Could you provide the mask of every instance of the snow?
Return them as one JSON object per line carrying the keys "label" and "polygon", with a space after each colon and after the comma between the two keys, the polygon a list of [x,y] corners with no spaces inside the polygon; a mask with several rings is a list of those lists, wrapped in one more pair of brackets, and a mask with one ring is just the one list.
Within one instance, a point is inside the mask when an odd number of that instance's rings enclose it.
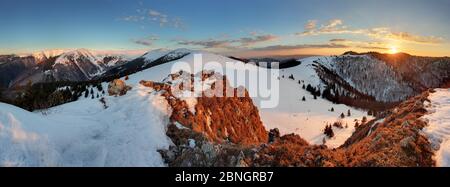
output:
{"label": "snow", "polygon": [[123,97],[104,97],[109,108],[105,109],[98,99],[92,99],[82,98],[78,101],[51,108],[45,115],[40,112],[31,113],[10,105],[0,103],[0,148],[0,166],[164,166],[164,163],[157,149],[167,149],[171,142],[165,133],[171,111],[167,101],[161,96],[149,93],[152,89],[142,86],[136,86]]}
{"label": "snow", "polygon": [[93,63],[98,61],[97,59],[89,50],[85,49],[78,49],[72,51],[66,52],[62,54],[56,59],[55,64],[55,65],[58,64],[67,65],[71,62],[70,59],[76,60],[75,61],[76,64],[78,59],[82,57],[87,58],[90,62],[94,62]]}
{"label": "snow", "polygon": [[31,56],[32,56],[39,61],[41,61],[47,58],[55,57],[60,55],[69,50],[63,49],[54,49],[52,50],[48,50],[32,53]]}
{"label": "snow", "polygon": [[429,97],[431,103],[426,103],[426,107],[429,114],[425,115],[423,118],[428,121],[428,126],[423,129],[424,134],[427,136],[435,152],[434,158],[437,166],[442,167],[450,167],[450,89],[436,89],[436,93],[431,93]]}
{"label": "snow", "polygon": [[179,97],[180,100],[185,101],[188,106],[188,110],[193,114],[195,115],[196,114],[196,110],[195,107],[197,103],[196,95],[192,92],[184,90],[181,96],[182,97]]}
{"label": "snow", "polygon": [[189,143],[189,147],[194,148],[195,148],[196,144],[196,141],[193,139],[188,139]]}
{"label": "snow", "polygon": [[[389,102],[406,100],[404,99],[414,94],[412,87],[406,83],[396,71],[389,65],[375,58],[365,55],[356,56],[350,55],[345,55],[337,57],[316,57],[317,62],[338,75],[346,81],[350,85],[357,90],[363,93],[374,97],[379,101]],[[353,64],[358,63],[358,66]],[[365,71],[368,69],[372,71]]]}
{"label": "snow", "polygon": [[[330,147],[337,147],[343,144],[353,133],[355,120],[361,120],[366,113],[365,111],[355,109],[342,104],[337,105],[319,97],[315,101],[310,93],[302,89],[300,84],[298,84],[298,80],[303,80],[305,84],[320,87],[324,86],[321,82],[314,69],[313,62],[319,57],[309,57],[311,58],[301,59],[301,65],[286,69],[280,71],[280,77],[285,74],[285,78],[280,78],[280,102],[275,108],[262,108],[260,103],[267,98],[259,94],[255,95],[251,94],[254,91],[249,82],[233,80],[229,80],[232,87],[245,86],[249,91],[255,104],[259,109],[261,120],[267,129],[278,128],[282,134],[296,133],[312,144],[322,144],[325,137],[323,130],[327,124],[331,124],[340,119],[340,113],[346,114],[350,108],[352,116],[343,118],[343,125],[347,124],[348,128],[339,129],[332,127],[336,136],[331,139],[326,138],[326,145]],[[256,71],[260,68],[249,64],[245,65],[241,62],[222,56],[208,52],[196,51],[192,51],[190,54],[176,61],[170,62],[150,68],[129,76],[127,83],[138,84],[140,80],[162,81],[171,73],[171,69],[184,62],[188,63],[193,73],[195,74],[202,70],[214,70],[215,72],[224,73],[228,78],[232,77],[235,69],[244,68],[248,71]],[[193,66],[195,57],[195,54],[202,54],[202,63],[217,62],[199,70],[195,70]],[[275,81],[278,77],[274,75],[269,77],[268,81]],[[287,77],[293,73],[295,80],[292,80]],[[306,96],[306,102],[301,101],[302,96]],[[332,107],[336,110],[333,112],[329,111]],[[179,50],[177,51],[188,52],[185,50]],[[177,72],[177,67],[172,71]],[[191,111],[195,105],[191,105]],[[223,71],[223,66],[227,67]],[[368,120],[373,119],[368,116]]]}
{"label": "snow", "polygon": [[[261,119],[266,129],[279,128],[282,134],[296,133],[312,144],[322,144],[324,139],[329,147],[336,147],[342,144],[354,131],[354,120],[361,120],[365,112],[343,105],[336,105],[319,97],[315,100],[311,94],[302,88],[298,80],[316,87],[323,86],[312,65],[315,58],[302,59],[302,65],[282,70],[279,75],[272,71],[268,79],[257,84],[259,86],[280,80],[279,91],[279,104],[272,108],[261,107],[261,102],[267,99],[267,93],[258,93],[253,86],[255,80],[237,80],[233,79],[236,70],[244,70],[253,73],[261,68],[212,53],[180,49],[169,53],[172,58],[178,55],[187,55],[180,59],[153,67],[131,75],[125,83],[133,88],[126,95],[118,97],[105,96],[106,109],[98,99],[85,98],[82,96],[79,100],[42,111],[32,113],[0,102],[0,166],[165,166],[161,156],[156,150],[161,149],[167,149],[172,143],[165,133],[171,112],[170,107],[164,97],[158,95],[151,89],[139,84],[140,80],[160,81],[167,80],[169,74],[184,70],[186,63],[194,75],[204,70],[211,70],[226,75],[233,87],[243,86],[248,89],[260,113]],[[192,96],[210,87],[212,82],[219,77],[214,76],[209,80],[201,83],[196,81],[194,85],[200,89],[179,98],[186,101],[191,112],[195,113],[196,98]],[[348,128],[338,129],[333,127],[336,136],[330,139],[326,138],[322,131],[327,124],[331,124],[337,120],[341,120]],[[193,69],[193,63],[200,53],[204,63],[209,62],[216,62],[200,69]],[[341,112],[346,114],[350,108],[351,116],[340,119]],[[189,141],[190,146],[195,146],[195,142]],[[107,83],[102,83],[103,88],[107,88]],[[306,101],[301,101],[302,96],[306,96]],[[292,74],[295,80],[287,78]],[[99,91],[94,88],[96,96]],[[328,111],[334,107],[334,112]],[[283,74],[286,78],[280,78]],[[177,127],[183,127],[176,123]]]}
{"label": "snow", "polygon": [[168,53],[171,52],[167,49],[158,49],[150,51],[146,53],[141,57],[145,59],[145,63],[143,67],[144,67],[148,64],[162,57]]}
{"label": "snow", "polygon": [[[310,84],[314,87],[324,87],[312,66],[314,60],[317,60],[318,57],[311,57],[309,58],[301,59],[301,64],[292,68],[282,69],[280,73],[280,102],[278,106],[274,108],[260,108],[260,115],[265,126],[269,129],[278,128],[281,134],[295,133],[299,135],[310,143],[319,145],[323,143],[325,137],[327,147],[339,147],[351,136],[354,131],[355,120],[361,120],[366,114],[366,112],[341,104],[335,104],[318,96],[316,101],[308,91],[301,88],[303,84],[307,85]],[[330,125],[341,119],[344,126],[343,130],[333,126],[335,136],[329,139],[322,133],[326,125]],[[343,119],[340,118],[341,113],[347,114],[348,109],[351,111],[351,116],[347,116]],[[287,78],[291,75],[294,75],[294,80]],[[307,101],[301,100],[304,95]],[[299,80],[304,82],[301,84],[298,83]],[[334,107],[334,112],[329,111]],[[372,118],[368,117],[368,121]],[[255,101],[259,100],[256,97]],[[282,78],[283,74],[285,78]]]}

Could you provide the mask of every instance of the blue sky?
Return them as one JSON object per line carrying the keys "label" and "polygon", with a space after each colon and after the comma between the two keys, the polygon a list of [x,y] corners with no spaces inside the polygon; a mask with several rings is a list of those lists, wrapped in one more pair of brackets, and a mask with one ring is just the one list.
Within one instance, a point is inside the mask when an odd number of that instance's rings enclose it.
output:
{"label": "blue sky", "polygon": [[[450,2],[445,0],[398,0],[392,1],[386,0],[368,1],[348,0],[229,0],[225,1],[211,0],[85,0],[1,0],[0,5],[0,53],[12,53],[29,52],[47,49],[62,49],[85,48],[101,50],[146,50],[158,48],[177,48],[182,47],[203,49],[233,54],[248,55],[279,54],[283,55],[316,53],[321,54],[334,54],[349,50],[363,51],[376,50],[388,52],[394,48],[415,54],[437,56],[450,55],[448,40],[450,36],[450,24],[448,24]],[[306,28],[307,23],[314,27]]]}

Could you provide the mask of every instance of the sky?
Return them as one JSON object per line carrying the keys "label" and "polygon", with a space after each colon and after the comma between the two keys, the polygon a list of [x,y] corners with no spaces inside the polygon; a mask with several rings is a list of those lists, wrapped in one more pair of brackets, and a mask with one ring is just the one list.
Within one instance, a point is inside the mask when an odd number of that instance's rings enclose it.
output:
{"label": "sky", "polygon": [[221,1],[217,0],[44,0],[1,0],[0,5],[0,54],[25,53],[55,49],[71,49],[84,48],[101,51],[114,51],[124,53],[142,53],[149,50],[161,48],[185,48],[205,50],[243,57],[283,55],[337,55],[350,50],[359,52],[374,51],[386,53],[406,52],[414,55],[427,56],[450,56],[450,25],[448,21],[450,14],[450,1],[446,0],[309,0],[236,0]]}

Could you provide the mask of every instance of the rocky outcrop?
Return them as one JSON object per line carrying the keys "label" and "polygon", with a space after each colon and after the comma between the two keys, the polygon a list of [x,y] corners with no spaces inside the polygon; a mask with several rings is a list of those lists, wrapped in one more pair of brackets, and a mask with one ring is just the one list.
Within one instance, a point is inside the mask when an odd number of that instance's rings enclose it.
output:
{"label": "rocky outcrop", "polygon": [[108,88],[108,94],[111,96],[121,96],[126,94],[127,92],[127,91],[131,90],[131,87],[126,85],[126,84],[123,80],[117,79],[116,79],[109,83]]}
{"label": "rocky outcrop", "polygon": [[[166,150],[159,150],[169,166],[221,166],[236,167],[240,166],[259,167],[359,167],[402,166],[434,166],[433,155],[431,146],[426,137],[422,135],[421,130],[427,123],[419,118],[426,113],[423,102],[427,100],[428,92],[421,94],[402,103],[384,115],[384,120],[377,119],[360,125],[344,145],[335,149],[331,149],[324,145],[311,145],[299,136],[294,134],[280,136],[279,129],[273,129],[267,132],[259,119],[258,112],[245,90],[231,88],[232,97],[206,97],[202,95],[196,98],[195,111],[192,110],[186,100],[178,97],[174,92],[179,88],[190,91],[194,91],[192,87],[178,81],[180,78],[193,80],[194,75],[181,73],[172,75],[162,83],[146,81],[141,81],[142,85],[150,87],[166,98],[173,110],[171,117],[171,122],[166,133],[172,140],[175,145]],[[210,72],[199,75],[202,81],[215,77],[215,81],[210,86],[201,92],[215,92],[214,88],[220,84],[227,85],[226,79]],[[238,91],[244,91],[244,97],[236,97]],[[230,88],[226,86],[222,88]]]}
{"label": "rocky outcrop", "polygon": [[251,162],[251,158],[255,157],[257,150],[250,148],[251,146],[244,147],[230,142],[221,143],[219,144],[209,141],[207,137],[203,134],[184,127],[179,124],[170,124],[167,131],[167,135],[171,138],[175,145],[166,150],[158,150],[168,165],[172,167],[247,167]]}
{"label": "rocky outcrop", "polygon": [[[261,121],[257,107],[253,103],[247,91],[242,88],[231,88],[225,77],[211,72],[203,72],[200,76],[202,81],[209,79],[215,81],[209,84],[209,88],[202,91],[201,95],[194,98],[196,102],[195,106],[188,106],[193,104],[187,103],[186,99],[179,97],[176,92],[181,91],[192,91],[193,87],[184,83],[179,79],[189,80],[193,80],[193,75],[181,72],[177,74],[170,75],[166,83],[160,83],[149,81],[141,81],[140,83],[145,86],[150,87],[159,92],[166,98],[172,109],[172,113],[170,119],[173,123],[177,123],[196,132],[204,134],[207,139],[216,143],[224,143],[229,142],[242,145],[253,145],[268,142],[268,135]],[[231,96],[222,97],[212,94],[219,91],[232,92]]]}
{"label": "rocky outcrop", "polygon": [[369,122],[361,125],[345,145],[335,149],[330,149],[324,145],[311,145],[299,136],[294,134],[285,135],[280,137],[276,129],[270,130],[269,135],[270,143],[263,143],[246,146],[229,142],[215,143],[208,140],[205,133],[196,132],[179,124],[171,124],[167,133],[176,145],[167,150],[161,152],[169,166],[229,166],[234,167],[238,166],[261,167],[356,167],[407,166],[411,167],[424,166],[434,166],[433,155],[430,143],[419,131],[427,124],[419,118],[426,113],[423,102],[427,100],[428,91],[401,104],[390,112],[383,121],[373,126],[374,122]]}
{"label": "rocky outcrop", "polygon": [[419,118],[426,113],[423,102],[427,100],[428,92],[424,92],[423,94],[407,100],[391,111],[389,115],[381,122],[374,126],[373,123],[366,123],[357,128],[355,133],[349,139],[344,146],[337,149],[329,149],[325,146],[308,145],[303,139],[296,135],[290,135],[284,136],[268,146],[262,146],[258,153],[259,157],[251,162],[251,166],[295,166],[318,167],[354,167],[407,166],[411,167],[424,166],[434,166],[433,155],[431,146],[426,137],[422,136],[421,129],[426,126],[426,122]]}

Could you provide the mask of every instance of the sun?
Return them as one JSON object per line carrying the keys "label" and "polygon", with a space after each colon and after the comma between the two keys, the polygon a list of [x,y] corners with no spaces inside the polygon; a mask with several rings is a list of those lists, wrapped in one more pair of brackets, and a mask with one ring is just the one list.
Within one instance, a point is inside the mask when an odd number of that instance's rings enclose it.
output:
{"label": "sun", "polygon": [[398,48],[395,46],[391,46],[393,47],[390,47],[389,51],[391,54],[395,54],[398,53]]}

